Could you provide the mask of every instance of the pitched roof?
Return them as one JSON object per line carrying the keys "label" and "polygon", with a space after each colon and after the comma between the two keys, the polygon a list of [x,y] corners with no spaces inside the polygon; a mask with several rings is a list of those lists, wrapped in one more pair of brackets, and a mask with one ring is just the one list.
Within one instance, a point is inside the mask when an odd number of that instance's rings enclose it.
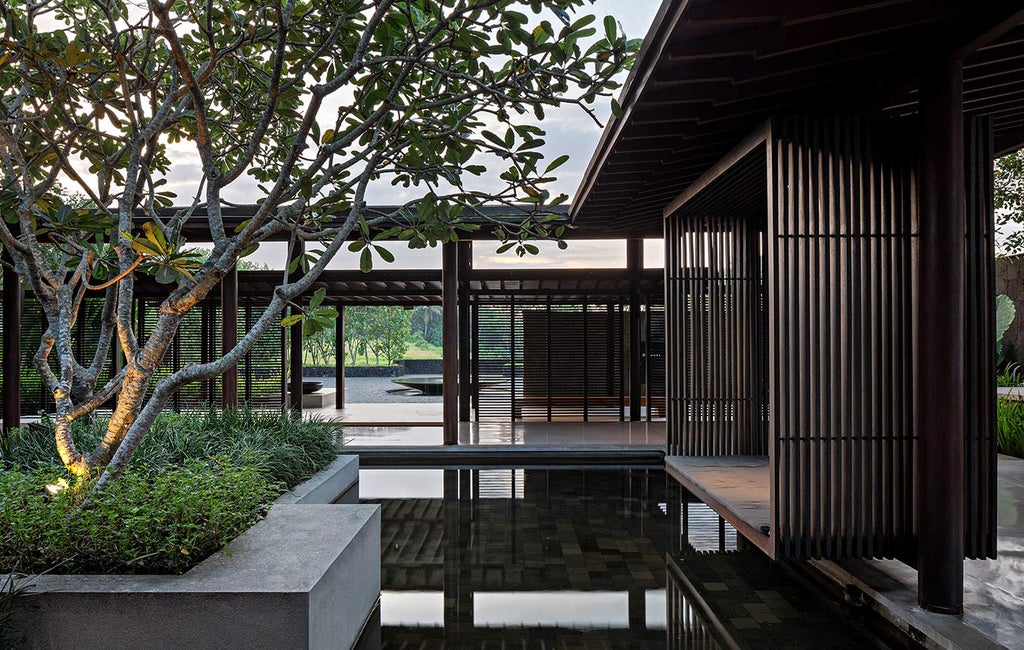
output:
{"label": "pitched roof", "polygon": [[997,153],[1024,146],[1024,11],[1018,2],[977,2],[921,0],[664,0],[620,99],[624,115],[609,121],[570,211],[570,218],[582,229],[594,228],[620,236],[661,236],[662,209],[772,114],[829,112],[905,116],[917,113],[917,72],[937,57],[965,57],[964,97],[967,114],[992,116]]}

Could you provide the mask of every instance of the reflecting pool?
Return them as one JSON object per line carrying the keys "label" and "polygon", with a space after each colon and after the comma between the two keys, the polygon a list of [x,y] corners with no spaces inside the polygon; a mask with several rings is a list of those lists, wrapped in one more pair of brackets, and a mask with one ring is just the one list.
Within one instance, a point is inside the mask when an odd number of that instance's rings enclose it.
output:
{"label": "reflecting pool", "polygon": [[382,548],[381,643],[384,648],[729,648],[878,648],[880,644],[839,608],[785,569],[745,546],[734,530],[706,506],[692,501],[662,470],[499,469],[365,469],[360,471],[360,501],[382,504]]}

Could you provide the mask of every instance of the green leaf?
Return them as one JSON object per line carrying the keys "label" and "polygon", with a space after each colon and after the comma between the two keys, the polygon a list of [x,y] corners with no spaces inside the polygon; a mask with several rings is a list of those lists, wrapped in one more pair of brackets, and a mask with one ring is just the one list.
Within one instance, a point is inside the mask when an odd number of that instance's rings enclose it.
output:
{"label": "green leaf", "polygon": [[326,289],[322,287],[315,291],[309,303],[309,307],[312,309],[319,307],[322,303],[326,296]]}
{"label": "green leaf", "polygon": [[360,256],[360,270],[364,273],[369,273],[372,269],[372,258],[370,248],[364,248]]}
{"label": "green leaf", "polygon": [[556,169],[562,165],[569,160],[569,155],[563,154],[552,161],[545,169],[544,173],[545,175]]}
{"label": "green leaf", "polygon": [[1015,319],[1015,305],[1012,299],[1003,293],[996,296],[996,312],[995,316],[996,332],[997,360],[998,364],[1002,364],[1002,340],[1005,334]]}
{"label": "green leaf", "polygon": [[155,281],[161,284],[170,284],[176,281],[177,277],[177,273],[171,268],[166,266],[162,266],[155,272]]}
{"label": "green leaf", "polygon": [[394,256],[388,249],[381,246],[374,246],[375,250],[386,263],[393,263],[395,260]]}
{"label": "green leaf", "polygon": [[293,314],[283,318],[282,317],[281,324],[282,327],[290,327],[295,325],[301,321],[304,315],[300,314]]}
{"label": "green leaf", "polygon": [[504,141],[491,131],[487,130],[483,130],[481,133],[482,136],[497,146],[503,148],[506,146]]}
{"label": "green leaf", "polygon": [[617,35],[616,22],[614,17],[610,15],[604,17],[604,26],[606,35],[609,41],[611,42],[615,40]]}
{"label": "green leaf", "polygon": [[612,114],[615,118],[620,119],[623,117],[623,110],[621,106],[618,101],[614,98],[612,98],[611,103],[611,110]]}
{"label": "green leaf", "polygon": [[142,228],[146,238],[153,244],[153,248],[163,254],[170,252],[161,228],[151,221],[143,224]]}
{"label": "green leaf", "polygon": [[134,250],[140,254],[157,257],[162,254],[143,243],[141,239],[136,239],[131,241],[131,245]]}

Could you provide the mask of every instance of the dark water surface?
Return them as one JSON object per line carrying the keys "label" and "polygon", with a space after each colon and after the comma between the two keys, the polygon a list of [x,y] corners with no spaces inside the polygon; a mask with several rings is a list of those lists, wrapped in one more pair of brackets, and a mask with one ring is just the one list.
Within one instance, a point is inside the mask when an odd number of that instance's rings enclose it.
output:
{"label": "dark water surface", "polygon": [[660,470],[500,469],[365,469],[360,472],[360,500],[383,505],[381,639],[384,648],[860,648],[880,646],[844,613],[782,566],[772,563],[756,550],[741,550],[735,531],[703,504],[685,501],[687,495]]}

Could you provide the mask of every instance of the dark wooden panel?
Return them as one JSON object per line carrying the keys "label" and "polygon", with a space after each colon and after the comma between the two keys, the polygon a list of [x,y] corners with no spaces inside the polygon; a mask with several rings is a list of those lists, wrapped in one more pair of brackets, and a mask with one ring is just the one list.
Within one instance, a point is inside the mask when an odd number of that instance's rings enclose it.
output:
{"label": "dark wooden panel", "polygon": [[[473,395],[477,420],[532,420],[553,421],[624,420],[628,415],[629,397],[626,365],[628,353],[626,318],[629,296],[621,296],[610,302],[603,296],[574,296],[570,299],[550,296],[544,301],[521,303],[513,293],[502,300],[477,301],[473,306],[472,382],[475,388]],[[642,295],[641,300],[645,321],[641,329],[645,333],[641,371],[647,379],[642,400],[648,418],[663,417],[665,408],[664,373],[664,318],[659,296]]]}
{"label": "dark wooden panel", "polygon": [[993,189],[992,163],[993,155],[992,123],[988,118],[968,119],[965,130],[965,173],[967,237],[965,287],[965,451],[964,491],[965,533],[965,556],[972,558],[996,557],[996,519],[995,515],[997,464],[995,425],[995,355]]}
{"label": "dark wooden panel", "polygon": [[773,537],[779,557],[907,557],[914,534],[913,501],[914,435],[913,278],[915,274],[913,243],[916,233],[915,165],[902,152],[912,150],[898,133],[861,119],[787,118],[773,121],[770,160],[768,244],[771,282],[770,356],[772,369],[771,400],[773,451]]}

